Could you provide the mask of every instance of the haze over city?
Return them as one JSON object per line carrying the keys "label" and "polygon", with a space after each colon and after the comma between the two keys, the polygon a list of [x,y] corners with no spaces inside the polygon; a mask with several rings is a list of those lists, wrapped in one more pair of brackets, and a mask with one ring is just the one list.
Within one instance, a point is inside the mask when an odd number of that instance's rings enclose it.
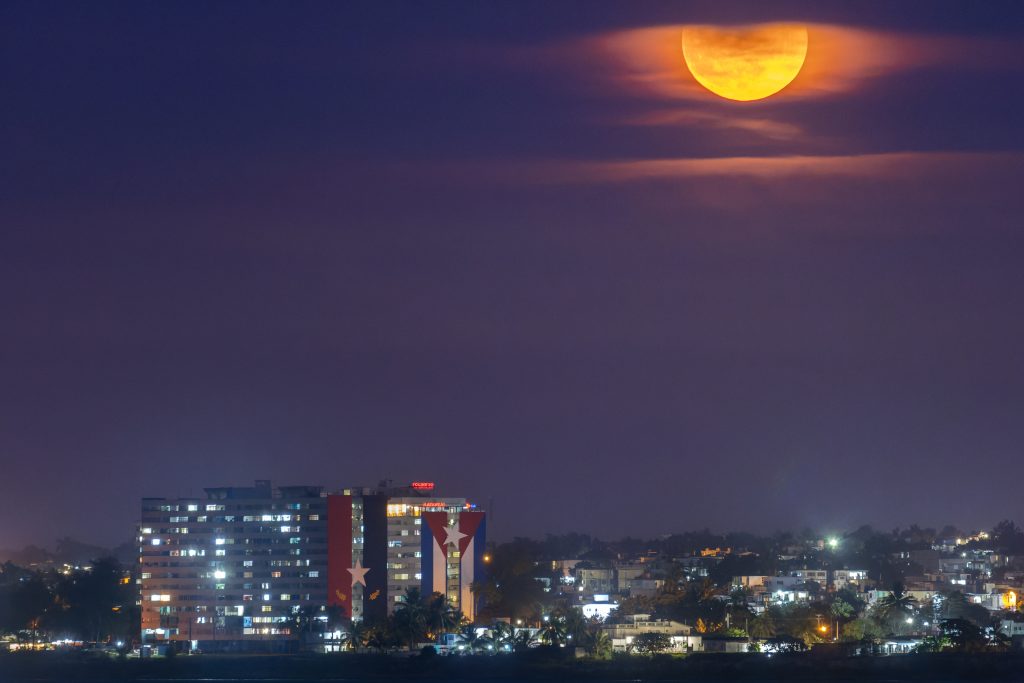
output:
{"label": "haze over city", "polygon": [[[424,480],[487,506],[491,538],[579,531],[610,539],[700,529],[756,531],[954,524],[972,531],[1024,516],[1019,469],[1024,438],[1023,196],[1024,6],[1012,3],[808,3],[536,3],[473,4],[3,3],[0,18],[0,549],[65,537],[112,546],[133,538],[142,496],[200,495],[204,486],[247,486],[257,479],[330,487]],[[681,57],[679,25],[798,22],[809,36],[801,69],[777,96],[741,103],[704,91]]]}

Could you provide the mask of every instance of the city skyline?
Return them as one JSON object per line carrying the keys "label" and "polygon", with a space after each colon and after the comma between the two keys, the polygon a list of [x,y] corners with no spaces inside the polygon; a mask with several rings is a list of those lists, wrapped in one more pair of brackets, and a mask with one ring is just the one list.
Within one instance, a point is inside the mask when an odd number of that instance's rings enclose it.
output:
{"label": "city skyline", "polygon": [[[1016,467],[1024,440],[1023,196],[1024,8],[1011,2],[824,5],[818,3],[589,3],[299,5],[5,3],[0,12],[0,320],[0,549],[67,536],[110,547],[133,536],[140,497],[199,493],[204,485],[242,486],[256,479],[334,487],[425,480],[488,505],[488,536],[497,539],[579,531],[610,539],[709,528],[717,531],[961,524],[977,530],[1024,516]],[[806,57],[791,83],[765,100],[736,103],[701,89],[682,57],[680,26],[784,22],[807,27]]]}

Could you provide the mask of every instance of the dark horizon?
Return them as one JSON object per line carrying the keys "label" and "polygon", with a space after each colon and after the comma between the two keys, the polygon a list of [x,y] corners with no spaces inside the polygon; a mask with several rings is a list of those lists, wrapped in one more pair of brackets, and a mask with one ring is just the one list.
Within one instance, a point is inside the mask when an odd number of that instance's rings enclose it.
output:
{"label": "dark horizon", "polygon": [[[141,499],[261,480],[335,488],[384,480],[436,480],[441,492],[493,503],[493,532],[499,539],[576,531],[606,538],[708,528],[751,530],[956,525],[980,530],[1024,515],[1018,464],[1024,439],[1024,268],[1024,125],[1024,7],[1017,3],[906,2],[897,4],[743,3],[592,3],[272,4],[5,3],[0,10],[0,316],[0,549],[66,535],[107,546],[132,535]],[[807,65],[788,90],[762,101],[733,103],[698,90],[676,51],[678,25],[806,22],[811,36]]]}

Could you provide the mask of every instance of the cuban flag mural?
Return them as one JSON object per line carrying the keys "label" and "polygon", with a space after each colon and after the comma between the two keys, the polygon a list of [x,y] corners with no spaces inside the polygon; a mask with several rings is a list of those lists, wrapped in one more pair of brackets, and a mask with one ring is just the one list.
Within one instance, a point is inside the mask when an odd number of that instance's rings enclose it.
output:
{"label": "cuban flag mural", "polygon": [[[421,589],[424,594],[440,593],[455,601],[466,618],[472,621],[475,617],[476,605],[471,589],[472,582],[483,580],[483,557],[485,546],[485,513],[477,511],[462,511],[451,516],[446,512],[423,512],[421,526],[421,568],[422,576]],[[457,550],[460,556],[452,561],[453,574],[449,577],[449,553]]]}
{"label": "cuban flag mural", "polygon": [[365,572],[360,565],[352,566],[352,497],[347,495],[329,495],[327,500],[328,530],[327,604],[341,608],[347,618],[352,616],[352,590],[355,585],[352,572],[356,568]]}

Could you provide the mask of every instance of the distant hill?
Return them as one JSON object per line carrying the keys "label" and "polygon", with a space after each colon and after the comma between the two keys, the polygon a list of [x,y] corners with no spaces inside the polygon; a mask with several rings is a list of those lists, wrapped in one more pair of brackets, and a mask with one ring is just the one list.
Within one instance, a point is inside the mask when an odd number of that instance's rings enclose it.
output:
{"label": "distant hill", "polygon": [[8,549],[4,549],[0,548],[0,562],[10,562],[23,567],[27,567],[33,565],[50,563],[55,561],[55,556],[45,549],[34,545],[28,545],[20,550]]}
{"label": "distant hill", "polygon": [[130,540],[114,548],[108,548],[83,542],[69,537],[63,537],[56,540],[53,550],[31,544],[19,549],[8,549],[0,548],[0,563],[9,562],[22,567],[52,566],[65,564],[74,565],[85,565],[96,559],[103,557],[114,557],[124,564],[129,565],[136,561],[138,552],[137,546]]}

